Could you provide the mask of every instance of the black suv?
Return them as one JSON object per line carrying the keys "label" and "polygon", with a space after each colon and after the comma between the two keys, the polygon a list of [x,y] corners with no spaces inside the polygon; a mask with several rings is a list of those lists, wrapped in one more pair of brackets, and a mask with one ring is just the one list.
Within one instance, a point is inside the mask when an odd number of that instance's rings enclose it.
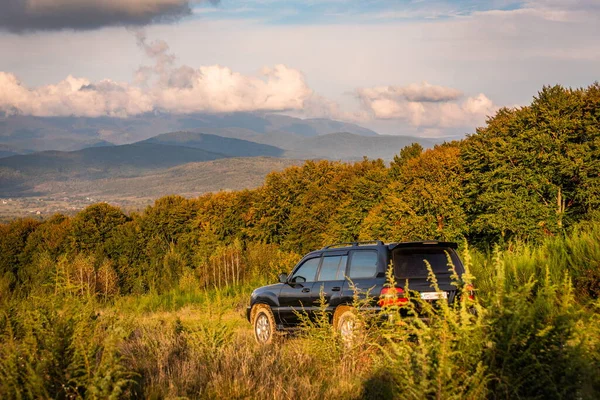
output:
{"label": "black suv", "polygon": [[[275,331],[296,327],[299,322],[299,313],[306,312],[310,316],[320,309],[320,297],[322,292],[327,304],[327,310],[332,318],[334,326],[344,334],[345,330],[352,328],[352,306],[355,290],[352,286],[361,291],[368,291],[373,298],[373,309],[378,312],[390,297],[396,302],[406,301],[403,288],[408,280],[410,291],[419,291],[422,299],[431,301],[445,298],[451,303],[457,295],[457,287],[453,285],[448,264],[448,255],[459,277],[464,273],[464,268],[456,252],[457,243],[432,241],[395,243],[387,244],[376,242],[357,242],[332,245],[310,253],[303,257],[289,276],[283,273],[279,277],[279,283],[257,288],[251,295],[250,305],[247,309],[247,319],[252,323],[256,339],[260,343],[270,343]],[[397,283],[396,293],[390,296],[390,288],[386,287],[386,269],[392,264]],[[437,279],[440,292],[436,292],[427,278],[428,272],[425,261],[429,263]]]}

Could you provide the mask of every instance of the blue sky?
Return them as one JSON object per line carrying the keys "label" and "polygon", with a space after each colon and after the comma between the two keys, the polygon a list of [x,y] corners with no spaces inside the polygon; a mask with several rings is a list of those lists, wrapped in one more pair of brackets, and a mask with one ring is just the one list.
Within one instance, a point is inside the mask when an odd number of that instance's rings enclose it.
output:
{"label": "blue sky", "polygon": [[398,1],[380,0],[312,0],[303,1],[291,0],[287,1],[265,0],[260,1],[224,0],[216,6],[209,4],[196,5],[194,9],[196,13],[210,19],[251,19],[261,21],[268,24],[309,24],[352,23],[394,22],[451,18],[471,15],[474,12],[494,10],[514,10],[523,6],[523,2],[507,0],[494,0],[484,1],[470,0],[454,1],[402,0]]}
{"label": "blue sky", "polygon": [[[80,0],[87,8],[70,9],[73,0],[44,0],[55,24],[58,19],[63,25],[51,26],[42,18],[25,19],[29,30],[19,29],[0,14],[0,111],[34,115],[128,116],[156,110],[178,113],[251,111],[280,112],[305,118],[324,117],[354,122],[384,133],[429,136],[459,136],[473,131],[499,108],[526,105],[543,85],[586,86],[600,79],[600,0],[383,1],[375,0],[272,1],[223,0],[216,5],[188,0],[122,0],[101,2]],[[153,23],[157,14],[132,13],[141,4],[152,11],[155,4],[180,7],[170,11],[179,17],[177,21]]]}

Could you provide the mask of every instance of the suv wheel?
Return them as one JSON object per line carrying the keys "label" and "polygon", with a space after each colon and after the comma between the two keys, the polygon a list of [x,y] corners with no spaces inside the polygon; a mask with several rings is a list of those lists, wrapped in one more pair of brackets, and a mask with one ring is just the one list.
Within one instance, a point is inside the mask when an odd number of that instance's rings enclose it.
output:
{"label": "suv wheel", "polygon": [[338,306],[334,314],[333,321],[334,328],[339,332],[342,339],[346,344],[350,344],[354,339],[356,335],[358,326],[358,322],[353,308],[349,306]]}
{"label": "suv wheel", "polygon": [[272,342],[274,334],[275,334],[276,326],[273,314],[269,306],[264,304],[257,304],[252,310],[252,322],[255,339],[260,344],[268,344]]}

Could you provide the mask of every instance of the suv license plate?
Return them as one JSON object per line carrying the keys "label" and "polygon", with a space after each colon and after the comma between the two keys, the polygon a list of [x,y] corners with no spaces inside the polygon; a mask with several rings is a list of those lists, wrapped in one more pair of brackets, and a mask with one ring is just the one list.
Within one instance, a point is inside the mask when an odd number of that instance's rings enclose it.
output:
{"label": "suv license plate", "polygon": [[421,295],[421,299],[426,300],[430,300],[447,299],[447,293],[445,292],[422,292]]}

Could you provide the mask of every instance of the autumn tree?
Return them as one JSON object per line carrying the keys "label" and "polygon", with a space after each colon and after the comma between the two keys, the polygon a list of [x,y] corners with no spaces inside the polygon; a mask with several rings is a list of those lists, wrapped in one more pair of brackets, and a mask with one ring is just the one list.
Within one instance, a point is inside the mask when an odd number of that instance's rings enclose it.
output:
{"label": "autumn tree", "polygon": [[289,221],[291,213],[299,203],[301,195],[307,191],[305,176],[306,164],[302,167],[293,166],[281,172],[273,172],[267,175],[264,185],[257,190],[257,199],[249,210],[248,232],[251,240],[259,242],[281,244],[289,231]]}
{"label": "autumn tree", "polygon": [[362,226],[360,235],[361,239],[382,239],[392,241],[404,241],[430,239],[455,240],[461,238],[465,229],[465,214],[461,203],[463,173],[459,158],[460,146],[458,142],[439,145],[416,156],[412,156],[398,164],[398,178],[391,181],[389,185],[383,190],[381,202],[371,209]]}
{"label": "autumn tree", "polygon": [[343,193],[340,187],[346,183],[348,175],[344,173],[345,166],[340,163],[325,161],[318,162],[307,162],[303,167],[302,185],[305,189],[297,199],[295,206],[291,210],[285,236],[284,244],[286,248],[302,253],[321,247],[324,243],[323,235],[328,224],[342,200]]}
{"label": "autumn tree", "polygon": [[419,157],[422,153],[424,149],[419,143],[413,143],[401,149],[399,154],[395,155],[391,163],[390,162],[389,174],[392,179],[400,179],[403,167],[412,159]]}
{"label": "autumn tree", "polygon": [[388,170],[382,160],[365,160],[347,165],[344,172],[345,177],[338,186],[341,193],[336,209],[330,218],[323,236],[322,244],[338,242],[349,242],[358,240],[362,222],[372,208],[381,201],[383,189],[387,186],[389,181]]}

